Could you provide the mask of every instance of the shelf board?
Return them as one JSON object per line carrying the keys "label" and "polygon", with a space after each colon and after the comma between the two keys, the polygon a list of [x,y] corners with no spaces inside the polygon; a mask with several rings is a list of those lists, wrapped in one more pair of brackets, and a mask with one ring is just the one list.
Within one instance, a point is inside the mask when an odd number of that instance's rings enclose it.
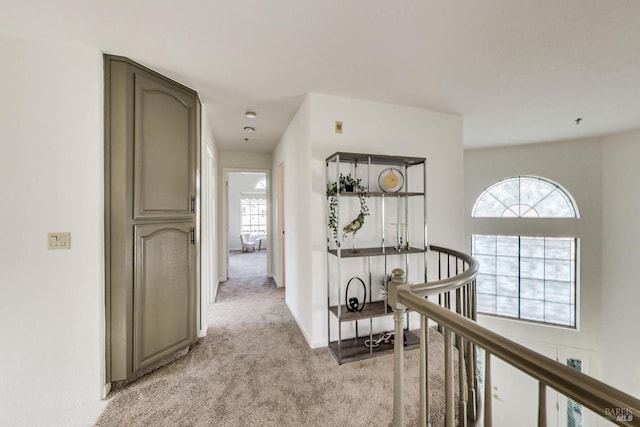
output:
{"label": "shelf board", "polygon": [[[356,312],[351,312],[347,310],[346,305],[342,305],[341,310],[341,317],[338,319],[342,322],[383,316],[392,314],[393,312],[390,306],[387,306],[387,310],[385,311],[385,301],[374,301],[372,302],[367,302],[362,311]],[[338,318],[338,306],[332,306],[328,309]]]}
{"label": "shelf board", "polygon": [[[384,247],[355,248],[357,252],[352,252],[351,248],[341,249],[340,258],[350,258],[374,256],[380,256],[385,255],[389,256],[396,255],[400,255],[426,252],[426,249],[422,248],[411,247],[407,249],[396,250],[393,246],[388,246]],[[338,256],[338,252],[337,249],[331,249],[327,251],[334,256]]]}
{"label": "shelf board", "polygon": [[[381,343],[379,347],[371,349],[364,345],[364,341],[369,338],[369,335],[357,339],[353,338],[347,339],[343,339],[339,345],[338,341],[333,341],[329,343],[329,349],[339,364],[376,357],[383,354],[389,354],[393,353],[394,349],[393,345]],[[403,348],[409,350],[419,348],[419,336],[414,332],[405,330],[408,345]],[[373,334],[374,339],[378,338],[381,334]]]}
{"label": "shelf board", "polygon": [[421,157],[411,157],[399,156],[381,155],[357,153],[337,152],[326,158],[326,162],[336,161],[339,155],[340,159],[340,162],[359,163],[368,163],[370,158],[372,164],[377,164],[407,166],[421,164],[425,162],[427,158]]}
{"label": "shelf board", "polygon": [[[381,197],[390,198],[400,196],[423,196],[426,194],[423,192],[403,192],[405,191],[393,192],[371,191],[369,192],[363,192],[364,196],[375,197]],[[362,193],[356,192],[343,192],[337,193],[342,197],[357,197]]]}

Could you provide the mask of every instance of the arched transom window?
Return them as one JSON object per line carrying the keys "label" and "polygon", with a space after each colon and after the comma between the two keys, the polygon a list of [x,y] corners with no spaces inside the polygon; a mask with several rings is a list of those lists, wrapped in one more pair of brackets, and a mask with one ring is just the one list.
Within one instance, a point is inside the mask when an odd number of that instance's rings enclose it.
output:
{"label": "arched transom window", "polygon": [[473,209],[472,216],[476,218],[486,217],[497,218],[578,218],[579,214],[569,193],[556,183],[540,177],[530,176],[519,176],[502,180],[487,188],[477,200]]}
{"label": "arched transom window", "polygon": [[[577,328],[576,303],[577,283],[578,239],[557,232],[557,227],[547,227],[548,222],[541,220],[535,229],[542,234],[530,235],[525,231],[520,235],[513,235],[513,227],[503,227],[508,221],[497,220],[491,228],[496,234],[472,234],[472,254],[481,263],[477,279],[477,309],[479,313]],[[473,218],[579,218],[578,211],[571,195],[559,185],[544,178],[532,176],[520,176],[499,181],[485,190],[476,201],[472,214]]]}

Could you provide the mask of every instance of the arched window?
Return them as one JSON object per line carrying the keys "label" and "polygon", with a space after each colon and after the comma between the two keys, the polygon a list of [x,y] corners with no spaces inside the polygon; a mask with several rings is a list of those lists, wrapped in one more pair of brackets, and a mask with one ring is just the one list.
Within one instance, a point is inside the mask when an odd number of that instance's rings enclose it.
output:
{"label": "arched window", "polygon": [[[577,286],[576,273],[578,240],[574,237],[558,236],[550,232],[550,236],[496,235],[472,234],[472,254],[481,262],[477,282],[478,313],[571,327],[576,327],[576,302]],[[502,180],[490,186],[478,197],[472,212],[473,218],[579,218],[578,210],[572,196],[558,184],[540,177],[520,176]],[[544,219],[539,222],[537,229],[545,229]],[[495,225],[499,232],[501,222]]]}
{"label": "arched window", "polygon": [[519,176],[502,180],[487,188],[477,200],[471,215],[476,218],[487,217],[498,218],[502,217],[531,218],[578,218],[579,215],[572,198],[569,193],[556,183],[540,177],[530,176]]}

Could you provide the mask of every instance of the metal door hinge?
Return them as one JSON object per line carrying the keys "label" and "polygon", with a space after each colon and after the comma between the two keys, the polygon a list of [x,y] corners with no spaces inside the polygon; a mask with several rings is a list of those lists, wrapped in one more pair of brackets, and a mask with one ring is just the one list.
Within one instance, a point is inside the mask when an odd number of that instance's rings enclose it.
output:
{"label": "metal door hinge", "polygon": [[191,201],[191,212],[194,213],[195,213],[195,207],[196,197],[194,196],[192,196]]}
{"label": "metal door hinge", "polygon": [[191,244],[194,244],[195,246],[195,228],[193,227],[192,226],[190,234],[190,238]]}

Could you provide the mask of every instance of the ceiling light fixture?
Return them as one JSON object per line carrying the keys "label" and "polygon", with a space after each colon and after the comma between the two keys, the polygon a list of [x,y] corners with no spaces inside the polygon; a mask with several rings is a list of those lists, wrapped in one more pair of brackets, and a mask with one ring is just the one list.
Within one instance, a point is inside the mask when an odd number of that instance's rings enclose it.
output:
{"label": "ceiling light fixture", "polygon": [[243,138],[243,139],[245,143],[248,142],[249,139],[247,138]]}
{"label": "ceiling light fixture", "polygon": [[244,131],[249,132],[255,132],[256,129],[253,127],[249,126],[245,126],[244,129]]}
{"label": "ceiling light fixture", "polygon": [[577,125],[579,125],[583,119],[582,118],[579,118],[575,119],[576,126]]}
{"label": "ceiling light fixture", "polygon": [[251,119],[256,118],[257,114],[255,112],[251,111],[246,111],[245,114],[246,118],[247,118]]}

